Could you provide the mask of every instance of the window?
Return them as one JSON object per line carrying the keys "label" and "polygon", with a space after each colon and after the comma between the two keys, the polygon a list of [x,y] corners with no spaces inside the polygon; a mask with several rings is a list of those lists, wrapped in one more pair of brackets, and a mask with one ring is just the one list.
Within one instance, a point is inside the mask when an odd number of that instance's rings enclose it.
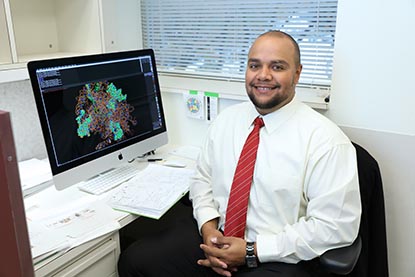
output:
{"label": "window", "polygon": [[141,6],[144,47],[155,49],[159,72],[210,78],[216,78],[230,80],[243,80],[246,65],[247,53],[254,39],[263,32],[274,29],[282,30],[292,35],[297,41],[301,50],[303,70],[299,85],[306,86],[329,87],[331,82],[337,7],[337,0],[242,0],[142,0]]}

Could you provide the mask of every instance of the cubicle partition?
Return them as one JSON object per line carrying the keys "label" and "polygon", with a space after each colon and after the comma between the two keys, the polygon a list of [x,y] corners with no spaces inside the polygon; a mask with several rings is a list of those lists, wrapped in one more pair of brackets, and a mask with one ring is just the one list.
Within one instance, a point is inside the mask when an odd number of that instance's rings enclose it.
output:
{"label": "cubicle partition", "polygon": [[0,110],[0,216],[1,222],[0,235],[2,243],[0,250],[0,276],[29,277],[34,276],[34,273],[27,227],[23,200],[18,171],[18,167],[16,153],[10,119],[10,114]]}

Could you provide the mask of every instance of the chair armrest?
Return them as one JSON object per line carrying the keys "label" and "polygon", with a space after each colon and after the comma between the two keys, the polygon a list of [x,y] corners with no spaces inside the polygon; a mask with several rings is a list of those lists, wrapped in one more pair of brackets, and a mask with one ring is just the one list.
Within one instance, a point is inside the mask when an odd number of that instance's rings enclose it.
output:
{"label": "chair armrest", "polygon": [[353,269],[359,257],[361,251],[362,245],[361,238],[362,237],[358,236],[352,245],[340,248],[330,250],[326,252],[320,256],[320,263],[328,272],[341,275],[345,275],[350,273]]}

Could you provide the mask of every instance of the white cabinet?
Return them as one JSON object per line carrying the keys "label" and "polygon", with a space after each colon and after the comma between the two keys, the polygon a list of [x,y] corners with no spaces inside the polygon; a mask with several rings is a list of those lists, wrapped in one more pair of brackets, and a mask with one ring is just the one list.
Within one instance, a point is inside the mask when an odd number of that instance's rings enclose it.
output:
{"label": "white cabinet", "polygon": [[101,43],[98,1],[94,0],[33,0],[29,1],[23,0],[10,0],[10,5],[14,36],[17,55],[16,60],[19,64],[34,59],[46,57],[63,56],[75,54],[97,53],[102,52]]}
{"label": "white cabinet", "polygon": [[87,277],[91,276],[110,277],[117,277],[117,263],[120,252],[119,236],[117,231],[111,235],[96,239],[75,248],[53,260],[35,265],[35,277],[42,277],[57,276],[66,277],[83,276]]}
{"label": "white cabinet", "polygon": [[124,50],[130,50],[142,48],[142,38],[141,19],[140,0],[101,0],[101,7],[103,22],[102,20],[103,46],[104,52],[110,52]]}
{"label": "white cabinet", "polygon": [[3,0],[0,3],[0,66],[4,64],[9,64],[12,62],[11,55],[11,51],[7,28],[6,11]]}
{"label": "white cabinet", "polygon": [[[140,1],[136,0],[30,0],[0,0],[0,72],[8,69],[25,68],[27,62],[31,60],[109,52],[136,49],[141,48]],[[0,75],[0,83],[2,79]]]}

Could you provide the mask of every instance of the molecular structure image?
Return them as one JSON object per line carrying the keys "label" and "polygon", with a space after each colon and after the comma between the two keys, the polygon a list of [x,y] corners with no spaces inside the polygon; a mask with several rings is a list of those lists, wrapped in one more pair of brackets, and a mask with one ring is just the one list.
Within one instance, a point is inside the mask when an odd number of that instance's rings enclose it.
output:
{"label": "molecular structure image", "polygon": [[130,127],[137,125],[137,120],[130,115],[135,108],[127,102],[127,95],[122,93],[122,89],[117,89],[115,85],[106,81],[94,82],[84,85],[76,98],[77,102],[75,108],[76,119],[78,126],[77,133],[80,138],[89,137],[93,134],[99,134],[102,140],[95,148],[97,150],[109,145],[114,141],[119,141],[132,134]]}
{"label": "molecular structure image", "polygon": [[192,113],[197,113],[199,112],[201,107],[201,103],[200,103],[199,99],[195,98],[192,97],[192,98],[187,99],[186,103],[188,110]]}

